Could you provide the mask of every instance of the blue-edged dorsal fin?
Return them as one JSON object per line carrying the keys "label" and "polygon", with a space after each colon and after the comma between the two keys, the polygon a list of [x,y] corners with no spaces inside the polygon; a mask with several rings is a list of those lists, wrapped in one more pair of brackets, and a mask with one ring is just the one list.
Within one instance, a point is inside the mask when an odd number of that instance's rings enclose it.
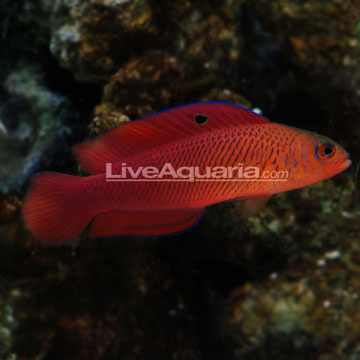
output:
{"label": "blue-edged dorsal fin", "polygon": [[146,150],[198,134],[219,130],[249,125],[269,123],[269,120],[247,109],[240,106],[228,103],[218,102],[203,102],[181,106],[170,109],[117,127],[102,135],[74,146],[73,150],[77,158],[79,165],[85,170],[93,174],[105,172],[106,163],[109,162],[115,163],[123,160],[127,157]]}

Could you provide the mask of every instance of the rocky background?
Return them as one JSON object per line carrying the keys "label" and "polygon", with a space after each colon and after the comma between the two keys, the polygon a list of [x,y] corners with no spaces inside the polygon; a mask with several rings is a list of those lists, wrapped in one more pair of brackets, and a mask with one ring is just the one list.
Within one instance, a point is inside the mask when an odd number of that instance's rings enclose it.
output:
{"label": "rocky background", "polygon": [[[0,8],[0,360],[101,359],[196,359],[213,360],[312,359],[331,360],[360,358],[360,228],[358,199],[360,84],[360,0],[230,0],[188,1],[172,0],[1,0]],[[264,115],[275,121],[319,132],[336,140],[350,152],[354,163],[352,170],[333,179],[307,188],[275,196],[262,212],[244,222],[233,218],[234,207],[220,206],[213,208],[197,228],[177,237],[155,240],[90,240],[85,234],[71,246],[48,248],[36,243],[22,226],[21,208],[29,177],[36,171],[49,170],[78,174],[79,170],[70,151],[71,145],[122,123],[174,106],[201,100],[220,100],[262,109]]]}

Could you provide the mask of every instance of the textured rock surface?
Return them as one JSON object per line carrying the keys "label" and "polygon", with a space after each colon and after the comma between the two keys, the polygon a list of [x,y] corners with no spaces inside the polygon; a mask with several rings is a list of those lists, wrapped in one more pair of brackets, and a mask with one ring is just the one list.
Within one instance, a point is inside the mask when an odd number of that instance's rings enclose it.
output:
{"label": "textured rock surface", "polygon": [[358,320],[359,286],[355,279],[358,275],[359,268],[353,264],[353,259],[359,257],[359,247],[353,239],[348,241],[350,248],[343,254],[338,250],[325,253],[315,262],[316,258],[296,264],[293,268],[283,271],[279,276],[276,272],[260,284],[247,284],[233,291],[228,301],[228,319],[224,328],[224,335],[231,344],[237,354],[237,358],[242,359],[254,358],[258,359],[275,358],[279,353],[279,349],[283,348],[282,354],[294,352],[294,359],[302,359],[311,357],[317,353],[321,356],[329,354],[331,358],[357,358],[360,350],[357,339],[358,335]]}
{"label": "textured rock surface", "polygon": [[155,51],[137,58],[131,59],[117,72],[111,77],[109,82],[104,88],[104,93],[103,102],[109,107],[126,112],[133,119],[141,118],[154,112],[160,106],[163,108],[174,106],[181,95],[182,89],[184,85],[184,65],[175,57],[159,51]]}
{"label": "textured rock surface", "polygon": [[[253,101],[262,99],[269,108],[274,108],[276,116],[287,122],[292,122],[298,125],[319,131],[323,128],[347,139],[356,150],[358,145],[351,140],[353,134],[358,134],[359,93],[358,86],[360,76],[359,69],[360,43],[359,22],[360,14],[359,1],[304,1],[288,0],[273,2],[259,0],[255,2],[248,1],[245,6],[247,15],[252,19],[247,28],[252,41],[251,54],[262,78],[257,77],[254,85],[250,84],[249,92],[254,92]],[[260,83],[268,89],[257,95],[255,91]],[[346,123],[347,127],[335,129],[337,120]],[[358,149],[351,153],[357,158]]]}
{"label": "textured rock surface", "polygon": [[299,66],[311,72],[317,73],[325,68],[338,70],[345,69],[356,70],[357,59],[359,55],[359,30],[358,26],[360,11],[357,6],[359,1],[305,1],[301,2],[290,0],[271,2],[261,0],[248,4],[265,29],[275,34],[276,38],[287,50],[292,61]]}
{"label": "textured rock surface", "polygon": [[[36,168],[40,157],[49,146],[55,135],[59,134],[61,125],[69,105],[63,96],[53,93],[43,85],[40,75],[35,68],[23,67],[10,73],[4,81],[1,95],[0,116],[0,190],[5,193],[20,189],[24,182]],[[60,131],[66,132],[66,128]]]}
{"label": "textured rock surface", "polygon": [[123,1],[101,1],[59,0],[54,3],[53,13],[54,19],[54,25],[52,33],[50,48],[52,52],[59,60],[61,65],[73,72],[76,78],[80,80],[100,82],[104,81],[132,54],[140,53],[153,45],[157,38],[157,29],[150,21],[153,14],[147,0]]}
{"label": "textured rock surface", "polygon": [[87,2],[76,0],[59,0],[53,3],[53,21],[51,41],[51,51],[59,60],[61,65],[71,70],[78,79],[87,81],[104,82],[130,58],[141,55],[150,50],[162,48],[180,57],[188,63],[190,76],[199,76],[198,71],[215,81],[214,72],[220,71],[221,67],[238,60],[241,49],[241,37],[237,36],[236,18],[241,1],[231,1],[227,7],[224,2],[214,2],[210,8],[199,1],[192,6],[190,2],[176,1],[170,4],[166,1],[151,2],[146,0],[126,1],[93,1]]}

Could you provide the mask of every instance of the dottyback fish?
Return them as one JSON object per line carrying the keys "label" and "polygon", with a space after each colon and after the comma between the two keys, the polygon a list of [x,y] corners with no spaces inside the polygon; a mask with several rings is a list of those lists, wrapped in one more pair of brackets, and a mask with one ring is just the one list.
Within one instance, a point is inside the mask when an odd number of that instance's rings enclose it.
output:
{"label": "dottyback fish", "polygon": [[160,236],[179,233],[196,224],[208,206],[225,201],[246,201],[247,206],[254,207],[274,194],[306,186],[329,178],[347,169],[351,163],[345,150],[339,145],[324,136],[276,123],[272,123],[266,118],[240,106],[219,102],[202,102],[173,108],[117,127],[104,134],[73,147],[79,165],[92,176],[81,177],[51,172],[41,172],[32,178],[29,190],[24,201],[23,214],[26,225],[32,234],[43,243],[60,244],[73,240],[91,223],[89,234],[93,237],[132,236]]}

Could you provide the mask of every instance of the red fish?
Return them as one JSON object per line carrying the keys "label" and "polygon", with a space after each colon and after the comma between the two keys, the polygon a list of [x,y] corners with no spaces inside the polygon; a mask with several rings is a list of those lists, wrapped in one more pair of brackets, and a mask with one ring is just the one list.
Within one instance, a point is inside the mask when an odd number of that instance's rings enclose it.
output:
{"label": "red fish", "polygon": [[[93,175],[86,177],[80,177],[51,172],[46,172],[35,175],[24,202],[23,211],[25,223],[32,234],[42,242],[50,244],[61,244],[72,240],[78,236],[92,220],[90,236],[96,237],[119,236],[160,236],[177,233],[187,229],[198,222],[208,205],[231,200],[245,200],[251,206],[263,202],[274,194],[309,185],[331,177],[347,169],[351,163],[345,150],[328,138],[299,129],[275,123],[251,111],[236,105],[218,102],[202,102],[178,107],[117,127],[101,136],[74,146],[73,150],[81,167]],[[275,176],[283,171],[281,178]]]}

